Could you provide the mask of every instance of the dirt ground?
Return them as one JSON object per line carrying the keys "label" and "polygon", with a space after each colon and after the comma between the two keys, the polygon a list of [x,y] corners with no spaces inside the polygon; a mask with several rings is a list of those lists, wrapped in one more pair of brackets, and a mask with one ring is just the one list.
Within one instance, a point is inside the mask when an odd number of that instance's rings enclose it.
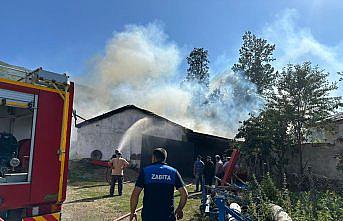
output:
{"label": "dirt ground", "polygon": [[[67,195],[67,199],[62,208],[62,221],[73,221],[77,220],[88,221],[111,221],[129,212],[129,203],[130,195],[134,186],[134,181],[138,173],[135,171],[129,169],[125,171],[126,175],[124,179],[127,183],[124,184],[124,190],[122,196],[109,197],[109,184],[106,182],[105,177],[106,169],[96,166],[91,165],[89,161],[85,160],[80,161],[70,161]],[[188,201],[184,211],[185,215],[184,220],[197,220],[197,215],[200,202],[200,198],[193,198]],[[188,191],[192,192],[194,186],[190,186]],[[178,198],[176,194],[176,203],[178,203]],[[142,196],[140,200],[142,202]],[[141,202],[139,204],[140,207]]]}

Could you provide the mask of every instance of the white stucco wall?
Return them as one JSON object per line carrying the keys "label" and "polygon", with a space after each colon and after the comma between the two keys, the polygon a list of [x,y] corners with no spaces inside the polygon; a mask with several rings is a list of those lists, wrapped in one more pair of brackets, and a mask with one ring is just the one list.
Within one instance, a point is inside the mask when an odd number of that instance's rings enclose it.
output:
{"label": "white stucco wall", "polygon": [[89,158],[93,150],[100,150],[103,154],[103,161],[111,157],[115,147],[118,147],[122,143],[122,147],[121,151],[126,159],[130,159],[131,154],[141,154],[142,134],[150,135],[178,140],[182,140],[184,136],[184,129],[181,127],[168,122],[162,119],[147,115],[140,111],[135,109],[129,109],[105,119],[89,124],[77,129],[77,136],[76,141],[71,148],[71,159]]}

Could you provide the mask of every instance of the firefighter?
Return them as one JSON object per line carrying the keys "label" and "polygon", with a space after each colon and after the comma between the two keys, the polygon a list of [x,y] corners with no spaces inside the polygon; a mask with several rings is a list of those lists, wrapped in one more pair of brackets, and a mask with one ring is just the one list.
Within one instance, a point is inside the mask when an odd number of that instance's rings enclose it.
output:
{"label": "firefighter", "polygon": [[[143,207],[142,214],[142,221],[173,221],[183,218],[183,209],[187,201],[188,195],[185,185],[180,175],[177,170],[171,167],[166,164],[167,154],[166,150],[162,148],[158,148],[153,151],[152,158],[152,164],[142,169],[136,182],[136,184],[131,196],[130,205],[131,210],[130,221],[137,219],[136,209],[141,191],[144,189]],[[174,187],[180,192],[180,201],[176,210],[174,212]]]}
{"label": "firefighter", "polygon": [[111,160],[112,171],[111,182],[110,192],[110,196],[113,196],[114,194],[114,190],[116,182],[118,182],[118,195],[120,196],[122,195],[123,183],[123,177],[124,173],[123,172],[124,168],[128,167],[129,163],[123,158],[122,159],[122,155],[119,151],[116,155],[116,157]]}

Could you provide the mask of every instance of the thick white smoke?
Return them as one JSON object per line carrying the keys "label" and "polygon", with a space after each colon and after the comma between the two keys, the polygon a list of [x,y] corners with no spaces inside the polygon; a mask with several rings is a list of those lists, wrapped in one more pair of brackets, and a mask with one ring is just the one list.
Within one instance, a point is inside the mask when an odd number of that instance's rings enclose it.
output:
{"label": "thick white smoke", "polygon": [[[167,37],[162,30],[160,26],[154,23],[146,26],[127,26],[124,32],[115,33],[112,39],[107,43],[104,55],[96,59],[95,64],[88,75],[86,79],[79,79],[80,83],[89,87],[80,86],[76,91],[76,105],[78,107],[79,114],[88,118],[100,113],[123,105],[134,104],[155,111],[160,114],[163,113],[173,114],[178,117],[186,110],[189,98],[188,94],[180,90],[178,86],[170,83],[171,79],[177,74],[181,61],[180,51],[176,44],[167,41]],[[94,105],[89,106],[91,100]],[[172,111],[169,107],[174,107]]]}
{"label": "thick white smoke", "polygon": [[96,59],[95,64],[86,78],[79,79],[80,83],[88,86],[77,86],[76,91],[76,108],[79,115],[89,118],[124,105],[131,104],[144,108],[173,121],[194,130],[221,136],[232,137],[238,129],[239,121],[248,118],[248,113],[259,109],[263,103],[256,93],[255,86],[238,74],[227,71],[217,76],[211,83],[211,88],[219,88],[222,95],[220,99],[211,99],[211,89],[201,94],[198,85],[179,86],[185,76],[177,77],[186,70],[181,70],[181,62],[186,56],[181,54],[179,47],[174,43],[170,41],[159,25],[154,23],[146,26],[127,26],[124,32],[115,33],[112,39],[107,43],[104,54]]}
{"label": "thick white smoke", "polygon": [[176,45],[172,43],[168,43],[166,35],[163,32],[156,24],[150,24],[146,27],[136,26],[127,26],[125,31],[120,33],[116,33],[107,45],[105,54],[99,61],[96,67],[98,71],[97,78],[99,75],[102,86],[109,87],[117,86],[124,84],[139,88],[145,88],[146,84],[150,84],[174,74],[177,70],[181,61],[179,51]]}

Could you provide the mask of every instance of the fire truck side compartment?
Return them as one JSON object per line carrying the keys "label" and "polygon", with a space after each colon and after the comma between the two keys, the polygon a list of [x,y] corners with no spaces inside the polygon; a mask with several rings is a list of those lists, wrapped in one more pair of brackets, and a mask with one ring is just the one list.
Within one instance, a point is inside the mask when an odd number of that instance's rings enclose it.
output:
{"label": "fire truck side compartment", "polygon": [[[0,205],[0,210],[4,210],[28,207],[31,205],[36,205],[56,202],[59,189],[60,173],[60,169],[61,163],[59,159],[59,155],[64,102],[59,93],[50,90],[46,90],[33,87],[27,87],[20,85],[11,84],[0,81],[0,88],[3,89],[38,95],[38,106],[37,119],[35,127],[35,132],[33,152],[32,173],[30,182],[12,185],[0,185],[0,197],[4,200]],[[71,122],[72,105],[69,106],[67,133],[66,160],[68,159],[69,145],[70,134],[71,130],[70,126]],[[66,177],[68,165],[65,166],[63,173],[64,176],[62,188],[63,188],[63,200],[65,199]],[[71,84],[69,91],[71,95],[70,104],[73,102],[73,84]]]}

